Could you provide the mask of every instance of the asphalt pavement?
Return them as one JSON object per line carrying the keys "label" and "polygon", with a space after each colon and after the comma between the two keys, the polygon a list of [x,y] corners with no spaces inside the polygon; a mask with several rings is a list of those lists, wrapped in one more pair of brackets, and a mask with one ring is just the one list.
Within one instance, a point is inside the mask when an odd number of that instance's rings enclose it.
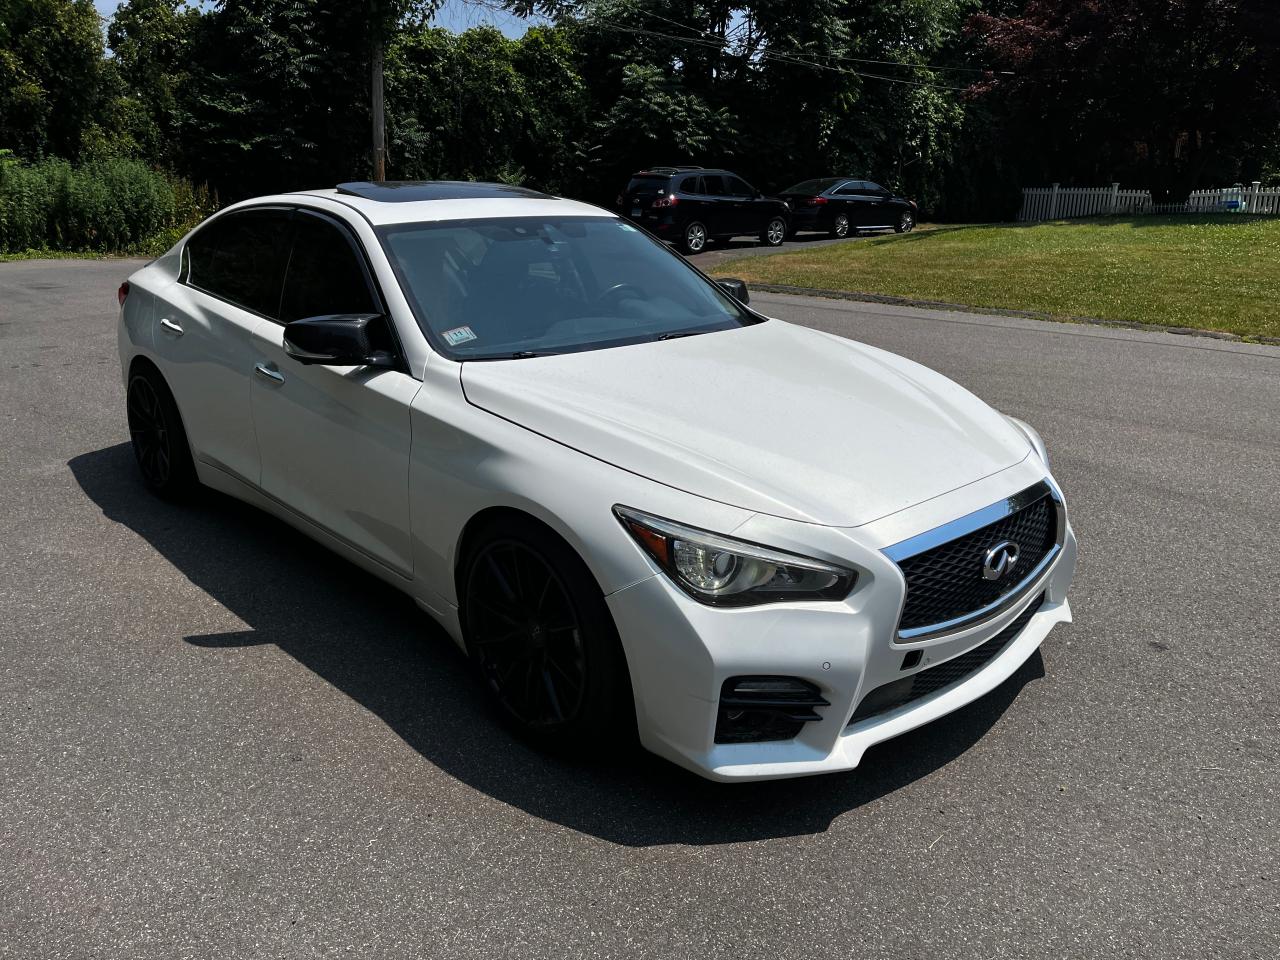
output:
{"label": "asphalt pavement", "polygon": [[513,741],[493,719],[450,642],[406,599],[270,518],[218,495],[186,507],[158,502],[141,488],[130,456],[115,346],[116,286],[136,265],[125,260],[0,263],[0,957],[41,958],[437,957],[962,958],[1274,958],[1280,950],[1280,705],[1277,499],[1280,494],[1280,349],[1155,333],[762,294],[752,302],[767,313],[888,348],[935,367],[1044,433],[1082,545],[1070,626],[1056,628],[1038,655],[996,692],[952,716],[872,750],[854,773],[757,785],[711,785],[646,756],[624,753],[592,766],[544,757]]}

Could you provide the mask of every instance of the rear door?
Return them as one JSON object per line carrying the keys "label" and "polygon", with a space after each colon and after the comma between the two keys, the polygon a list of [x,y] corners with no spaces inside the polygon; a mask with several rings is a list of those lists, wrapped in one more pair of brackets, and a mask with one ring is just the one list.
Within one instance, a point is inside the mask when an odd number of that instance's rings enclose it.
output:
{"label": "rear door", "polygon": [[736,222],[733,197],[729,196],[725,175],[717,174],[703,174],[700,179],[704,195],[702,220],[707,227],[710,235],[716,236],[733,235],[736,231]]}
{"label": "rear door", "polygon": [[[401,369],[300,364],[283,349],[284,324],[294,319],[344,313],[387,314],[358,241],[340,221],[312,211],[298,210],[278,314],[258,327],[253,338],[261,358],[255,369],[252,390],[253,416],[262,453],[261,486],[269,495],[391,571],[407,577],[412,573],[408,489],[410,438],[409,404],[421,384]],[[379,331],[386,342],[378,345],[399,354],[388,318]]]}
{"label": "rear door", "polygon": [[154,345],[179,408],[196,459],[249,483],[258,484],[260,465],[250,403],[250,380],[257,354],[251,336],[277,308],[288,247],[290,212],[284,208],[257,208],[227,213],[203,226],[186,242],[178,281],[158,292],[156,299]]}

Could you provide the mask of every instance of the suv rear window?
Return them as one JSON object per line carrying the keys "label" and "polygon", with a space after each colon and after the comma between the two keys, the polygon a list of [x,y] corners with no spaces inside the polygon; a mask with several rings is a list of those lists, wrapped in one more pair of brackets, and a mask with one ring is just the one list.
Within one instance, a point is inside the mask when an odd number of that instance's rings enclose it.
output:
{"label": "suv rear window", "polygon": [[666,175],[651,175],[632,177],[626,188],[626,194],[666,193],[670,177]]}

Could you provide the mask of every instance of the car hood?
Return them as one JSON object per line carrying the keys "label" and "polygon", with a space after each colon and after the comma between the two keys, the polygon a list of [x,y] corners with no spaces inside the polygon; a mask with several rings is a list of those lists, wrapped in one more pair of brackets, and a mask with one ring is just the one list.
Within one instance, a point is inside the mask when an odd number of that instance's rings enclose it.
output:
{"label": "car hood", "polygon": [[696,495],[774,516],[835,526],[861,525],[1008,468],[1026,458],[1030,442],[1000,414],[957,384],[923,366],[875,348],[775,319],[747,327],[672,340],[538,358],[464,363],[461,376],[466,398],[474,405],[618,467]]}

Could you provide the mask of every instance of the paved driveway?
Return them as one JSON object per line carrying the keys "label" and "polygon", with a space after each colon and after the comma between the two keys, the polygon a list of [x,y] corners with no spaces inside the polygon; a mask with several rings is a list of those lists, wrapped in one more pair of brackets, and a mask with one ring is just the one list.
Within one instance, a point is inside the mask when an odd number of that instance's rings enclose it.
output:
{"label": "paved driveway", "polygon": [[854,774],[733,788],[708,784],[641,755],[585,767],[540,756],[513,742],[490,717],[452,646],[405,599],[271,519],[219,496],[182,508],[150,499],[133,476],[115,353],[115,290],[129,262],[0,264],[0,957],[308,957],[1096,958],[1268,958],[1280,942],[1280,861],[1277,501],[1280,497],[1280,350],[1165,335],[759,294],[753,302],[770,313],[899,351],[933,366],[1044,431],[1082,543],[1072,626],[1061,628],[1009,683],[956,715],[872,750]]}
{"label": "paved driveway", "polygon": [[[690,261],[706,271],[724,261],[741,257],[766,255],[794,250],[824,246],[832,244],[857,242],[858,237],[850,237],[842,239],[833,239],[822,233],[803,233],[785,241],[778,247],[769,247],[752,238],[740,238],[729,240],[713,241],[702,253],[686,256]],[[865,234],[864,236],[872,236],[876,234]]]}

